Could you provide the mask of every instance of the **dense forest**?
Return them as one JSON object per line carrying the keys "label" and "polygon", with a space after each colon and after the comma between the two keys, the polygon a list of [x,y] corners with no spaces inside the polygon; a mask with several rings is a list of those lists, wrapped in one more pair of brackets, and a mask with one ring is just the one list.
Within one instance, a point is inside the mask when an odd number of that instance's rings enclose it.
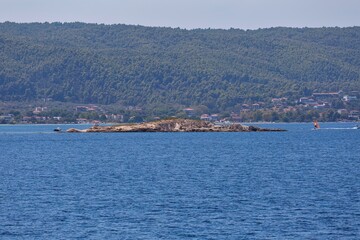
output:
{"label": "dense forest", "polygon": [[302,96],[308,96],[315,91],[360,90],[360,27],[342,28],[277,28],[253,30],[242,30],[196,29],[192,30],[124,25],[113,25],[74,23],[41,23],[21,24],[6,22],[0,24],[0,101],[29,101],[45,98],[51,98],[56,101],[80,103],[117,104],[150,108],[202,105],[213,111],[221,111],[242,103],[258,101],[266,101],[274,97],[285,97],[295,100]]}

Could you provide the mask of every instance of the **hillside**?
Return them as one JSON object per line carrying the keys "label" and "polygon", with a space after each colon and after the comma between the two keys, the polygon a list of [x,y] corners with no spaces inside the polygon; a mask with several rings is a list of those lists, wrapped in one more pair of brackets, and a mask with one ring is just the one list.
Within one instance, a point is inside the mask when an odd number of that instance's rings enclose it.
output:
{"label": "hillside", "polygon": [[360,90],[360,27],[344,28],[306,28],[300,29],[284,28],[261,29],[248,31],[233,29],[227,30],[205,29],[190,30],[122,25],[103,25],[79,23],[43,23],[19,24],[6,22],[0,24],[0,101],[29,101],[44,98],[51,98],[57,101],[108,104],[116,103],[147,108],[155,108],[159,106],[170,107],[174,105],[187,106],[203,105],[213,110],[223,110],[248,101],[264,101],[274,97],[285,97],[292,99],[309,95],[314,91]]}

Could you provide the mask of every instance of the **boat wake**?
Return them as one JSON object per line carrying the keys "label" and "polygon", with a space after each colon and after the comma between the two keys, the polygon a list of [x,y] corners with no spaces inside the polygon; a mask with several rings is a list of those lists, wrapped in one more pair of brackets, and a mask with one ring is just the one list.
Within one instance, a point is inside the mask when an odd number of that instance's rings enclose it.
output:
{"label": "boat wake", "polygon": [[357,127],[353,127],[351,128],[325,128],[311,129],[314,130],[359,130],[359,128]]}
{"label": "boat wake", "polygon": [[0,132],[0,134],[9,135],[25,134],[55,134],[58,132]]}

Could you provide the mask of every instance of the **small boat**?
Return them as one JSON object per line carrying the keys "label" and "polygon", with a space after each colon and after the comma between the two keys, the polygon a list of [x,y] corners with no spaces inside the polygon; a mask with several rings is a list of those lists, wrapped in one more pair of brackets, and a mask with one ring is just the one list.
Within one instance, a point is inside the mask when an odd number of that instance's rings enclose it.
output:
{"label": "small boat", "polygon": [[58,127],[53,130],[53,131],[57,132],[61,132],[61,128],[59,127]]}
{"label": "small boat", "polygon": [[314,128],[315,130],[320,129],[320,126],[317,120],[314,120],[313,122]]}

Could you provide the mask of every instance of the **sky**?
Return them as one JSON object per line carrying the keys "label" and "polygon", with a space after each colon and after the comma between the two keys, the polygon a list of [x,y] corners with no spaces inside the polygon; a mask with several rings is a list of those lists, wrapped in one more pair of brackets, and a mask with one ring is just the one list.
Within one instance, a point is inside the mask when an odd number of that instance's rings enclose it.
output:
{"label": "sky", "polygon": [[0,0],[0,22],[10,21],[15,22],[83,22],[90,23],[123,24],[150,26],[177,27],[189,29],[200,28],[216,28],[227,29],[231,28],[252,29],[275,27],[281,26],[286,27],[337,27],[360,26],[360,0]]}

